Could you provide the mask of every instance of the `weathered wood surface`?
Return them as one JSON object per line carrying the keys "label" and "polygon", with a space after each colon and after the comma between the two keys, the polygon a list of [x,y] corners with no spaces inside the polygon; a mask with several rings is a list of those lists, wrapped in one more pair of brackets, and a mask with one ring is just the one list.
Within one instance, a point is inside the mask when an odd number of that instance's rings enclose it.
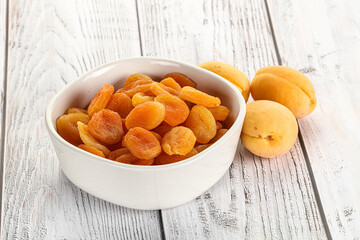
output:
{"label": "weathered wood surface", "polygon": [[120,58],[140,55],[140,49],[135,1],[72,1],[68,0],[44,1],[33,1],[9,0],[9,54],[7,82],[7,100],[5,138],[6,136],[3,198],[1,231],[1,239],[159,239],[161,236],[158,211],[137,211],[117,206],[101,200],[86,193],[76,187],[65,177],[61,171],[45,127],[44,118],[46,104],[56,92],[69,82],[90,69],[106,62]]}
{"label": "weathered wood surface", "polygon": [[[172,209],[162,211],[165,235],[169,239],[272,239],[326,239],[325,233],[317,206],[302,150],[298,141],[294,148],[287,154],[280,158],[269,160],[255,157],[242,147],[230,170],[215,186],[193,201],[185,205]],[[265,5],[263,1],[177,1],[139,0],[138,5],[142,47],[145,56],[164,56],[186,61],[196,64],[211,60],[217,60],[233,64],[243,70],[251,79],[256,70],[263,66],[277,64],[277,60]]]}
{"label": "weathered wood surface", "polygon": [[360,72],[360,2],[355,0],[344,1],[338,0],[325,1],[319,0],[289,1],[283,0],[279,1],[269,0],[269,8],[282,64],[300,69],[308,75],[314,84],[318,99],[318,106],[311,115],[299,121],[307,153],[331,235],[335,239],[360,239],[360,173],[360,107],[360,84],[359,80]]}
{"label": "weathered wood surface", "polygon": [[[7,1],[5,0],[0,0],[0,179],[2,176],[2,164],[3,156],[2,152],[3,146],[3,130],[4,118],[3,114],[5,106],[5,80],[4,76],[6,65],[6,40],[7,24],[6,17],[7,5]],[[0,200],[1,198],[1,191],[0,193]]]}

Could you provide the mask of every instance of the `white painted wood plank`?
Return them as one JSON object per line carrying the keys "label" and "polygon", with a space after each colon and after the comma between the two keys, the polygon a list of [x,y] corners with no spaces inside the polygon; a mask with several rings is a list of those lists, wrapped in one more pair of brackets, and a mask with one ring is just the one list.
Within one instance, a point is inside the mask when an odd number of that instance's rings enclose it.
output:
{"label": "white painted wood plank", "polygon": [[6,0],[0,0],[0,150],[3,142],[2,136],[3,122],[4,117],[3,114],[5,101],[4,76],[5,66],[6,56],[5,52],[6,46],[6,16],[7,4]]}
{"label": "white painted wood plank", "polygon": [[[229,172],[213,187],[201,196],[189,203],[179,207],[162,211],[165,235],[169,239],[288,239],[326,239],[325,233],[318,210],[305,161],[299,142],[297,142],[294,148],[283,157],[271,160],[263,159],[254,156],[242,147]],[[143,51],[144,55],[171,57],[197,64],[205,61],[216,60],[233,64],[241,69],[251,78],[257,69],[264,66],[276,64],[277,60],[267,16],[264,2],[259,0],[247,1],[182,1],[138,0]]]}
{"label": "white painted wood plank", "polygon": [[65,177],[61,171],[45,127],[44,114],[47,103],[55,93],[67,83],[91,68],[112,60],[140,54],[135,1],[104,1],[100,0],[86,1],[81,0],[73,1],[67,0],[41,1],[10,0],[9,65],[6,122],[6,136],[2,223],[2,239],[157,239],[161,237],[158,211],[137,211],[120,207],[98,199],[78,189]]}
{"label": "white painted wood plank", "polygon": [[360,110],[359,106],[360,98],[360,84],[359,80],[360,72],[360,2],[356,0],[343,1],[337,0],[326,1],[322,0],[286,1],[284,0],[278,1],[269,0],[269,7],[281,58],[283,64],[300,69],[308,75],[314,84],[318,100],[318,106],[311,115],[299,121],[301,130],[324,210],[331,234],[334,239],[360,239],[360,233],[360,177],[359,173],[360,169]]}

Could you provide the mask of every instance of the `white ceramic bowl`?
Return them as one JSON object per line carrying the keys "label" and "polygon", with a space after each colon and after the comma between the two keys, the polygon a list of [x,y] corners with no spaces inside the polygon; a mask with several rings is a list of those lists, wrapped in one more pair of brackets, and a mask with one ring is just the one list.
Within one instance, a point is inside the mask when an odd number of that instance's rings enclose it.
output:
{"label": "white ceramic bowl", "polygon": [[[46,110],[46,124],[63,172],[76,186],[97,197],[116,204],[130,208],[147,210],[171,208],[188,202],[200,195],[218,181],[227,170],[233,160],[237,148],[246,110],[246,104],[240,92],[231,84],[221,77],[197,66],[169,59],[140,57],[120,60],[99,67],[89,72],[67,85],[53,97]],[[86,152],[65,141],[56,131],[56,119],[60,116],[70,107],[85,107],[104,83],[113,84],[117,90],[131,73],[143,73],[155,79],[159,79],[169,72],[177,72],[185,74],[196,82],[198,88],[210,94],[220,97],[223,105],[232,109],[227,122],[233,125],[224,136],[210,147],[202,152],[188,159],[172,164],[157,166],[139,166],[120,163],[105,159]]]}

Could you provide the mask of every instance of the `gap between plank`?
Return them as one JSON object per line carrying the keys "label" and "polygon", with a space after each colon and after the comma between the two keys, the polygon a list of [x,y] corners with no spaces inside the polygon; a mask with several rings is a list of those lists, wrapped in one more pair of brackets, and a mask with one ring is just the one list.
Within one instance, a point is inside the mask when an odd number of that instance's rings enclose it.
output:
{"label": "gap between plank", "polygon": [[[330,231],[326,218],[317,186],[312,168],[310,163],[309,156],[307,152],[300,128],[299,127],[299,132],[298,136],[300,144],[304,157],[309,175],[313,189],[314,195],[316,200],[323,225],[328,239],[332,240],[331,232]],[[282,61],[280,56],[280,52],[278,46],[274,30],[268,5],[267,0],[264,0],[265,5],[268,19],[271,31],[271,33],[275,50],[277,58],[278,64],[282,66]],[[298,124],[299,126],[299,122],[297,119]]]}
{"label": "gap between plank", "polygon": [[2,115],[3,119],[1,129],[1,138],[2,140],[1,145],[0,168],[0,236],[2,236],[2,221],[3,197],[4,175],[5,144],[5,132],[6,120],[5,113],[6,115],[7,97],[7,79],[8,57],[8,47],[9,25],[9,0],[6,0],[5,5],[6,3],[5,18],[5,27],[4,56],[3,85],[3,106]]}
{"label": "gap between plank", "polygon": [[[136,11],[137,21],[138,29],[138,33],[140,48],[140,52],[141,56],[143,56],[143,52],[142,39],[141,33],[139,11],[138,4],[138,0],[135,0]],[[157,210],[159,222],[161,235],[161,239],[164,240],[166,239],[165,235],[163,219],[162,215],[162,211],[161,210]]]}

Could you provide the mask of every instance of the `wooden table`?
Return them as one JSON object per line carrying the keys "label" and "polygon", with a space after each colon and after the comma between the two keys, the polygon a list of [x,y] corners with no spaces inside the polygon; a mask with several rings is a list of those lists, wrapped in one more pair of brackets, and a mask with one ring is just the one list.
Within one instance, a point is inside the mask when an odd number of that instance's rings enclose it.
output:
{"label": "wooden table", "polygon": [[[196,0],[167,1],[153,0],[72,0],[0,0],[0,82],[1,94],[0,99],[2,186],[1,239],[245,239],[360,239],[360,0],[320,0],[220,0],[216,1]],[[279,64],[293,67],[305,73],[314,83],[319,105],[310,116],[298,120],[300,131],[298,141],[288,154],[275,159],[260,159],[241,147],[230,169],[216,185],[191,202],[176,208],[159,211],[138,211],[114,205],[92,196],[73,185],[61,171],[44,124],[44,113],[47,103],[57,91],[83,73],[101,64],[118,59],[132,56],[162,56],[181,60],[196,64],[211,60],[217,60],[235,65],[251,79],[260,67]]]}

